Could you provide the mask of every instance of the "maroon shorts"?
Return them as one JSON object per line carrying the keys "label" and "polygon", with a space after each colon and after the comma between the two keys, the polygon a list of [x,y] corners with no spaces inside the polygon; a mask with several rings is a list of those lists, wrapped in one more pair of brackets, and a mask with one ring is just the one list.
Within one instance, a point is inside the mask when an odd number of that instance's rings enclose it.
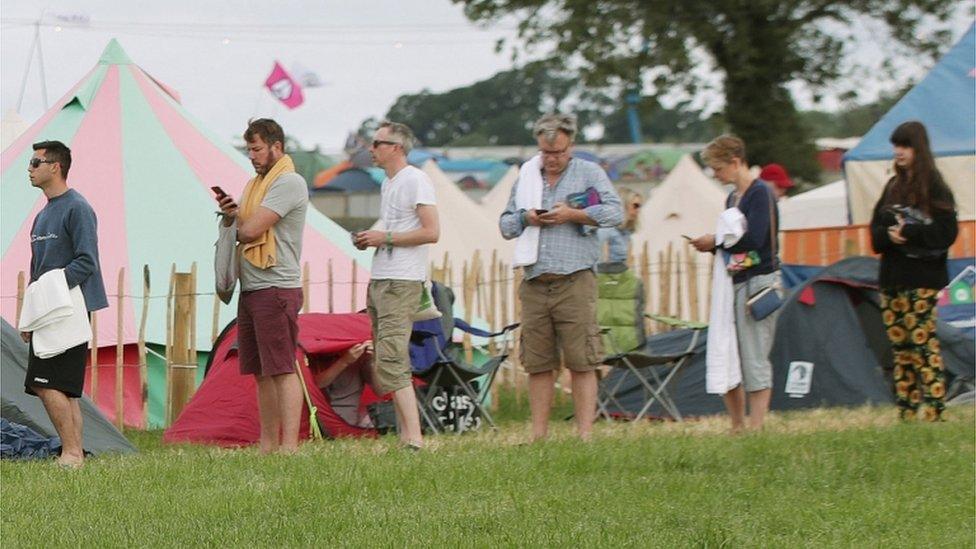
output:
{"label": "maroon shorts", "polygon": [[297,316],[303,301],[302,288],[268,288],[260,290],[242,292],[239,302],[238,315],[238,346],[240,369],[241,375],[272,376],[295,372],[296,351],[298,332]]}

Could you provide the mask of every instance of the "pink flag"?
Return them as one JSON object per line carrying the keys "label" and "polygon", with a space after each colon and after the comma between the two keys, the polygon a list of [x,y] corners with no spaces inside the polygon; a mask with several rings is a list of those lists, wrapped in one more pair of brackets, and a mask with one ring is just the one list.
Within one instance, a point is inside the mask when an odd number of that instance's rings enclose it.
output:
{"label": "pink flag", "polygon": [[284,69],[276,60],[272,71],[265,82],[265,86],[270,90],[272,94],[289,108],[292,109],[296,108],[303,103],[303,94],[300,86]]}

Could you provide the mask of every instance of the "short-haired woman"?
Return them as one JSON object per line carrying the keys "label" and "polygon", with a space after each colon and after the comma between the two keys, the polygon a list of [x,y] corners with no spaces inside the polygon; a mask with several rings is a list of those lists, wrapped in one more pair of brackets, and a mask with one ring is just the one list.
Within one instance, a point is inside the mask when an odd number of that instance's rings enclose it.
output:
{"label": "short-haired woman", "polygon": [[741,383],[735,384],[739,374],[724,376],[723,382],[716,382],[714,387],[707,384],[709,392],[721,392],[732,423],[732,432],[738,432],[744,427],[746,404],[748,398],[750,428],[762,429],[772,394],[772,366],[768,356],[772,346],[778,313],[774,312],[757,320],[748,310],[747,301],[770,287],[779,294],[781,285],[776,243],[778,231],[778,211],[771,187],[750,173],[744,142],[739,137],[723,135],[710,142],[702,152],[702,158],[720,182],[734,185],[734,189],[727,199],[722,219],[734,217],[740,228],[738,239],[732,239],[725,235],[707,234],[692,240],[691,244],[699,251],[720,253],[726,271],[731,277],[732,304],[723,299],[721,303],[734,309],[718,315],[730,320],[734,318],[735,334],[728,336],[736,343],[727,347],[729,355],[714,355],[713,342],[721,328],[711,321],[723,305],[716,302],[719,297],[712,291],[712,314],[710,318],[708,367],[729,371],[737,358],[741,371]]}
{"label": "short-haired woman", "polygon": [[927,421],[939,421],[942,414],[946,390],[943,364],[936,332],[936,303],[938,291],[948,283],[947,266],[948,249],[957,238],[958,228],[954,197],[935,165],[925,127],[920,122],[910,121],[899,125],[889,138],[894,148],[894,175],[888,182],[874,209],[870,226],[873,249],[881,256],[879,276],[882,318],[894,352],[894,377],[896,401],[901,419],[913,419],[917,416]]}

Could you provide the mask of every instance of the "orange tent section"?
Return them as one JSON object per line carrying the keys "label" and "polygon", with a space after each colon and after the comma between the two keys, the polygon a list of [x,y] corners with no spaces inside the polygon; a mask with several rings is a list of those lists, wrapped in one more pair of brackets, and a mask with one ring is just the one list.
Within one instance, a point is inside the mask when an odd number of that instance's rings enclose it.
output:
{"label": "orange tent section", "polygon": [[324,187],[340,173],[354,167],[352,163],[348,160],[345,160],[325,170],[319,172],[314,178],[313,187],[317,189]]}
{"label": "orange tent section", "polygon": [[[781,234],[781,258],[784,263],[807,265],[830,265],[843,258],[855,255],[875,256],[870,241],[870,230],[867,224],[806,229],[784,230]],[[955,242],[949,249],[949,258],[966,258],[976,256],[976,220],[959,221],[959,233]]]}

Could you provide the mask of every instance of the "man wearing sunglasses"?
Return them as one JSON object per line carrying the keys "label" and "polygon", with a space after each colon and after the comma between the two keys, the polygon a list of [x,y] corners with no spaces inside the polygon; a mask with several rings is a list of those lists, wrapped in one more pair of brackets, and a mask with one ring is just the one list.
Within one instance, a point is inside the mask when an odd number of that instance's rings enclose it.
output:
{"label": "man wearing sunglasses", "polygon": [[[63,269],[68,288],[80,287],[88,313],[108,306],[99,263],[96,215],[93,209],[81,194],[67,186],[66,179],[71,166],[71,150],[60,141],[43,141],[33,145],[34,154],[29,162],[28,173],[31,185],[43,192],[48,202],[35,218],[31,230],[31,253],[30,278],[31,284],[48,271]],[[32,344],[29,351],[25,391],[40,398],[62,442],[62,449],[58,464],[76,469],[84,463],[82,442],[82,418],[79,402],[83,391],[88,342],[84,342],[55,356],[43,359],[35,356]],[[32,343],[31,332],[21,332],[24,342]]]}
{"label": "man wearing sunglasses", "polygon": [[433,184],[424,172],[408,164],[407,157],[414,141],[413,133],[406,125],[385,120],[375,133],[370,152],[375,164],[383,169],[388,177],[382,182],[380,216],[384,230],[367,230],[353,235],[354,243],[358,249],[375,248],[367,297],[367,309],[371,319],[375,347],[373,385],[378,394],[392,393],[401,444],[408,449],[419,450],[423,444],[416,397],[413,387],[408,346],[413,317],[419,306],[427,271],[429,245],[439,240],[439,226]]}

